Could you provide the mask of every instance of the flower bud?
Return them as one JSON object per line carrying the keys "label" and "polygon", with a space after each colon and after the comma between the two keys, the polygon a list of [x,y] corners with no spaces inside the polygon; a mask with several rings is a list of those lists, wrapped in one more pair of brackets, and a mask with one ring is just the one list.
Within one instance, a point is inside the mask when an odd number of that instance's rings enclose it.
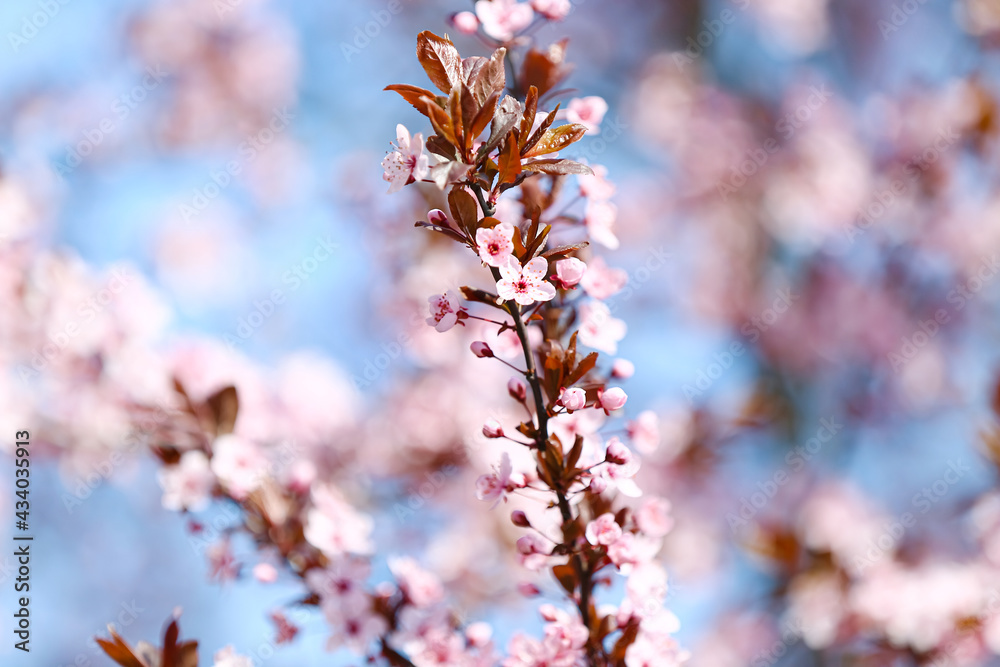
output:
{"label": "flower bud", "polygon": [[485,422],[482,431],[485,437],[493,439],[504,437],[504,431],[501,424],[496,420],[491,418]]}
{"label": "flower bud", "polygon": [[591,480],[589,487],[590,492],[594,494],[602,494],[607,488],[607,482],[605,478],[599,475],[595,475]]}
{"label": "flower bud", "polygon": [[627,465],[632,459],[632,452],[617,438],[612,438],[608,443],[605,460],[609,463],[617,465]]}
{"label": "flower bud", "polygon": [[476,15],[469,11],[463,11],[451,15],[449,21],[458,31],[464,34],[472,35],[477,33],[479,26],[479,21]]}
{"label": "flower bud", "polygon": [[511,515],[511,520],[514,525],[520,527],[525,528],[529,528],[531,524],[526,515],[524,511],[518,510],[514,510]]}
{"label": "flower bud", "polygon": [[278,577],[278,571],[274,566],[268,563],[259,563],[253,567],[253,576],[259,581],[263,583],[272,583],[276,581]]}
{"label": "flower bud", "polygon": [[598,392],[598,399],[601,406],[607,414],[623,407],[627,400],[627,394],[621,388],[613,387]]}
{"label": "flower bud", "polygon": [[510,396],[519,402],[523,402],[526,398],[527,388],[525,381],[517,377],[512,377],[509,381],[507,386]]}
{"label": "flower bud", "polygon": [[489,358],[494,357],[494,353],[488,344],[482,341],[475,341],[470,346],[471,351],[479,358]]}
{"label": "flower bud", "polygon": [[535,597],[541,593],[540,589],[535,584],[528,582],[522,582],[517,585],[517,589],[520,594],[526,597]]}
{"label": "flower bud", "polygon": [[612,369],[612,377],[620,379],[627,379],[633,376],[635,371],[635,368],[633,363],[625,359],[616,359],[613,364]]}
{"label": "flower bud", "polygon": [[446,226],[448,222],[448,217],[441,209],[434,209],[428,212],[427,217],[429,223],[441,226]]}
{"label": "flower bud", "polygon": [[556,276],[564,288],[568,288],[577,285],[582,278],[587,268],[586,264],[582,261],[576,258],[567,258],[556,262]]}
{"label": "flower bud", "polygon": [[563,389],[558,400],[558,404],[564,407],[571,412],[577,410],[583,409],[586,405],[586,393],[581,388],[572,388],[570,389]]}

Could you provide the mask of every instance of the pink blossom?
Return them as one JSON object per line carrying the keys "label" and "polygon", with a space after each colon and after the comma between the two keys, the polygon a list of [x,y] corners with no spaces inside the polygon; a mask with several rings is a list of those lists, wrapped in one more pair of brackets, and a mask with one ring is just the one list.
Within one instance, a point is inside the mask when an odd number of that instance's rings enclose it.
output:
{"label": "pink blossom", "polygon": [[590,492],[596,495],[599,495],[603,493],[607,490],[608,486],[607,478],[602,475],[596,475],[591,478],[588,488]]}
{"label": "pink blossom", "polygon": [[556,275],[554,279],[563,289],[568,289],[578,284],[584,276],[588,266],[582,261],[577,258],[571,257],[556,262]]}
{"label": "pink blossom", "polygon": [[165,509],[176,511],[186,510],[197,511],[203,510],[208,506],[215,483],[215,476],[211,471],[208,459],[202,451],[188,451],[182,455],[177,465],[166,467],[158,473],[159,482],[164,491],[162,504]]}
{"label": "pink blossom", "polygon": [[538,571],[545,567],[551,550],[547,544],[539,535],[532,533],[523,536],[517,540],[516,546],[520,555],[520,559],[522,566],[531,571]]}
{"label": "pink blossom", "polygon": [[636,524],[643,533],[655,538],[662,537],[669,533],[674,525],[674,520],[670,514],[671,504],[668,500],[657,496],[653,496],[646,499],[634,514]]}
{"label": "pink blossom", "polygon": [[424,142],[422,134],[418,133],[412,136],[404,125],[400,124],[397,127],[397,141],[394,145],[395,150],[389,153],[381,162],[384,172],[383,179],[390,183],[389,193],[395,193],[411,182],[425,178],[429,172],[429,158],[424,152]]}
{"label": "pink blossom", "polygon": [[333,607],[358,607],[370,604],[364,584],[370,573],[370,564],[362,558],[342,556],[332,560],[325,569],[310,569],[305,578],[308,588],[320,596],[321,604]]}
{"label": "pink blossom", "polygon": [[598,96],[590,96],[582,98],[575,98],[571,100],[566,108],[566,119],[570,122],[585,126],[590,134],[599,134],[601,123],[608,110],[608,104],[604,99]]}
{"label": "pink blossom", "polygon": [[501,267],[507,263],[514,249],[513,241],[514,228],[510,223],[502,222],[494,228],[481,228],[476,231],[476,238],[479,254],[483,262],[492,267]]}
{"label": "pink blossom", "polygon": [[512,377],[508,382],[507,386],[509,395],[514,399],[520,402],[524,402],[527,392],[527,385],[523,379],[516,377]]}
{"label": "pink blossom", "polygon": [[482,341],[475,341],[470,345],[470,349],[477,358],[491,358],[495,356],[492,350],[488,344]]}
{"label": "pink blossom", "polygon": [[370,644],[388,631],[388,625],[384,617],[368,608],[357,608],[337,607],[324,610],[327,619],[334,631],[327,644],[328,650],[332,650],[344,645],[357,654],[364,654]]}
{"label": "pink blossom", "polygon": [[475,7],[475,11],[485,33],[489,36],[502,42],[510,41],[515,34],[528,27],[534,18],[534,12],[529,4],[516,2],[518,0],[477,0]]}
{"label": "pink blossom", "polygon": [[211,461],[211,469],[235,499],[241,500],[258,487],[267,473],[269,463],[265,455],[255,443],[235,435],[229,434],[220,436],[212,444],[213,455]]}
{"label": "pink blossom", "polygon": [[659,447],[660,439],[659,418],[655,412],[647,410],[639,414],[634,421],[629,422],[627,429],[629,437],[637,450],[644,454],[652,453]]}
{"label": "pink blossom", "polygon": [[521,510],[514,510],[511,515],[511,520],[514,525],[520,527],[527,528],[531,526],[530,521],[527,516],[525,512]]}
{"label": "pink blossom", "polygon": [[435,327],[438,332],[447,332],[459,322],[459,315],[466,312],[459,296],[453,291],[449,291],[441,295],[437,295],[427,298],[430,305],[430,316],[426,320],[427,324]]}
{"label": "pink blossom", "polygon": [[275,644],[281,645],[292,642],[299,633],[299,628],[290,622],[288,620],[284,613],[280,611],[273,611],[270,615],[270,619],[275,625],[276,629]]}
{"label": "pink blossom", "polygon": [[588,233],[593,241],[613,250],[618,248],[620,243],[613,230],[616,223],[618,208],[613,204],[606,201],[589,201],[586,207],[584,218]]}
{"label": "pink blossom", "polygon": [[558,404],[564,407],[571,412],[583,409],[587,402],[585,390],[576,387],[568,389],[562,389],[558,399]]}
{"label": "pink blossom", "polygon": [[642,496],[642,491],[633,479],[641,465],[637,457],[632,455],[625,464],[608,463],[600,468],[598,473],[591,482],[591,489],[598,478],[602,478],[607,488],[617,489],[622,494],[631,497],[637,498]]}
{"label": "pink blossom", "polygon": [[621,320],[612,317],[609,307],[601,301],[584,303],[579,309],[580,318],[579,341],[583,344],[609,354],[617,354],[617,343],[625,337],[627,330],[626,324]]}
{"label": "pink blossom", "polygon": [[628,273],[621,269],[613,269],[608,267],[603,258],[597,256],[591,263],[586,273],[582,278],[580,284],[589,296],[599,300],[605,300],[621,291],[628,282]]}
{"label": "pink blossom", "polygon": [[307,512],[304,533],[305,539],[331,559],[346,554],[371,554],[373,549],[371,538],[373,523],[371,517],[358,511],[346,501],[333,486],[323,485],[314,488],[312,493],[313,507]]}
{"label": "pink blossom", "polygon": [[506,498],[506,493],[523,485],[521,478],[514,475],[509,455],[505,451],[501,456],[501,460],[499,466],[493,473],[479,477],[476,484],[477,488],[477,499],[485,501],[493,501],[493,507]]}
{"label": "pink blossom", "polygon": [[209,580],[224,583],[235,580],[238,576],[241,568],[232,551],[229,540],[227,536],[209,547],[206,552],[209,563]]}
{"label": "pink blossom", "polygon": [[553,20],[561,20],[567,16],[571,10],[571,4],[570,0],[531,0],[532,8],[538,13],[548,19]]}
{"label": "pink blossom", "polygon": [[608,170],[604,165],[594,165],[590,166],[594,174],[586,174],[577,176],[581,195],[592,201],[606,201],[612,198],[616,191],[616,186],[607,177]]}
{"label": "pink blossom", "polygon": [[253,660],[249,657],[237,654],[233,646],[228,646],[215,653],[213,667],[253,667]]}
{"label": "pink blossom", "polygon": [[624,566],[633,565],[641,562],[641,557],[639,552],[636,547],[636,539],[634,534],[630,533],[625,533],[608,546],[608,556],[616,566],[620,568]]}
{"label": "pink blossom", "polygon": [[631,463],[633,456],[631,452],[617,437],[613,437],[608,443],[606,453],[605,461],[615,465],[627,465]]}
{"label": "pink blossom", "polygon": [[416,607],[421,608],[428,607],[444,599],[444,588],[439,578],[432,573],[420,567],[413,558],[405,557],[389,559],[389,568],[399,584],[400,589],[411,603]]}
{"label": "pink blossom", "polygon": [[613,378],[624,379],[629,379],[634,375],[635,367],[631,361],[622,358],[614,360],[611,373]]}
{"label": "pink blossom", "polygon": [[587,525],[585,536],[589,543],[593,545],[610,545],[620,539],[623,533],[622,529],[616,521],[614,514],[610,513],[605,513],[592,521]]}
{"label": "pink blossom", "polygon": [[609,414],[614,411],[622,408],[625,404],[627,400],[627,394],[621,388],[615,387],[602,390],[598,390],[598,400],[602,408]]}
{"label": "pink blossom", "polygon": [[271,563],[258,563],[252,570],[254,578],[261,583],[274,583],[278,577],[278,571]]}
{"label": "pink blossom", "polygon": [[501,424],[496,419],[490,418],[484,424],[482,431],[485,437],[493,439],[504,437],[504,430]]}
{"label": "pink blossom", "polygon": [[534,584],[530,582],[520,582],[517,586],[518,592],[525,597],[535,597],[541,593],[540,589]]}
{"label": "pink blossom", "polygon": [[479,25],[479,20],[475,14],[469,11],[463,11],[453,14],[450,18],[451,24],[461,33],[469,35],[474,35],[478,31]]}
{"label": "pink blossom", "polygon": [[556,291],[554,286],[544,280],[548,267],[547,259],[540,257],[536,257],[522,267],[515,257],[509,257],[507,263],[499,268],[502,278],[497,284],[498,295],[504,300],[514,299],[518,304],[525,306],[530,305],[536,301],[548,301],[555,297]]}

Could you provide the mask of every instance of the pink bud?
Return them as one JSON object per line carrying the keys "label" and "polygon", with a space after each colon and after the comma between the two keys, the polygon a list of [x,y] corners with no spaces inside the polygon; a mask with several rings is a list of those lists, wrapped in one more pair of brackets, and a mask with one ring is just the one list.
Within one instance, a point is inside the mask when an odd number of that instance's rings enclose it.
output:
{"label": "pink bud", "polygon": [[592,478],[589,487],[590,492],[594,494],[602,494],[607,488],[607,482],[605,478],[599,475]]}
{"label": "pink bud", "polygon": [[491,418],[485,422],[482,431],[485,437],[490,438],[500,438],[504,436],[504,431],[500,423],[496,420]]}
{"label": "pink bud", "polygon": [[494,357],[494,353],[488,344],[482,341],[474,341],[470,347],[471,351],[479,358],[489,358]]}
{"label": "pink bud", "polygon": [[577,388],[563,389],[558,400],[558,404],[564,407],[571,412],[577,410],[583,409],[586,405],[586,394],[583,389]]}
{"label": "pink bud", "polygon": [[492,637],[492,627],[488,624],[483,622],[471,623],[466,629],[465,634],[470,645],[477,648],[486,646]]}
{"label": "pink bud", "polygon": [[464,11],[453,14],[450,18],[451,24],[460,32],[464,34],[471,35],[475,34],[478,30],[479,26],[479,21],[475,14],[469,11]]}
{"label": "pink bud", "polygon": [[272,565],[267,563],[258,563],[253,569],[253,576],[259,581],[263,583],[272,583],[277,580],[278,576],[277,569]]}
{"label": "pink bud", "polygon": [[533,535],[525,535],[517,540],[516,545],[519,552],[524,555],[530,555],[538,552],[537,538]]}
{"label": "pink bud", "polygon": [[448,221],[447,215],[441,209],[434,209],[428,212],[427,218],[429,223],[441,226],[447,225]]}
{"label": "pink bud", "polygon": [[625,359],[616,359],[613,364],[612,369],[612,377],[622,379],[627,379],[633,376],[635,371],[635,367],[633,363]]}
{"label": "pink bud", "polygon": [[607,448],[606,456],[605,460],[610,463],[617,465],[627,465],[632,459],[632,452],[617,438],[612,438],[609,442]]}
{"label": "pink bud", "polygon": [[571,4],[570,0],[531,0],[532,7],[538,13],[551,20],[562,20],[571,10]]}
{"label": "pink bud", "polygon": [[621,388],[613,387],[608,389],[598,392],[598,399],[602,408],[608,413],[623,407],[627,400],[627,394]]}
{"label": "pink bud", "polygon": [[525,597],[535,597],[541,593],[540,589],[532,583],[528,582],[522,582],[517,585],[518,592]]}
{"label": "pink bud", "polygon": [[518,510],[512,511],[511,517],[512,523],[516,526],[524,528],[528,528],[531,525],[524,511]]}
{"label": "pink bud", "polygon": [[512,377],[509,381],[507,386],[510,396],[521,403],[526,399],[527,387],[525,381],[517,377]]}
{"label": "pink bud", "polygon": [[587,268],[586,264],[577,258],[567,258],[556,262],[556,276],[562,284],[564,288],[572,287],[578,284],[582,278]]}

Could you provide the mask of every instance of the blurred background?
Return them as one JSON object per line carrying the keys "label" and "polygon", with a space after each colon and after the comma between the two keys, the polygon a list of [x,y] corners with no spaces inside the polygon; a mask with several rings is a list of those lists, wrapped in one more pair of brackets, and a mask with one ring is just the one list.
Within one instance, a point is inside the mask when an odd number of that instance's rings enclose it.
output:
{"label": "blurred background", "polygon": [[[1000,506],[994,426],[1000,202],[997,198],[997,56],[1000,4],[989,0],[763,0],[574,2],[570,15],[533,36],[541,46],[569,36],[573,96],[600,95],[610,105],[600,134],[581,141],[580,153],[616,182],[618,250],[605,256],[631,283],[608,303],[630,329],[618,352],[637,366],[627,387],[632,427],[647,429],[642,485],[671,499],[677,521],[662,558],[671,575],[670,601],[696,665],[998,664],[1000,592]],[[412,49],[417,31],[451,32],[463,55],[486,53],[486,45],[449,27],[447,17],[472,3],[416,0],[322,3],[251,0],[7,0],[0,9],[0,287],[4,302],[0,428],[5,435],[26,427],[39,435],[34,479],[36,645],[29,665],[107,665],[91,638],[113,622],[132,640],[155,638],[174,606],[183,607],[182,627],[209,653],[228,644],[268,665],[352,664],[348,656],[324,654],[324,621],[307,615],[297,640],[274,649],[269,611],[302,595],[295,581],[232,580],[208,551],[233,511],[214,505],[196,518],[208,536],[162,506],[156,461],[137,442],[125,404],[157,404],[172,373],[203,392],[232,381],[241,392],[242,429],[279,440],[306,421],[337,435],[336,444],[304,441],[308,454],[344,471],[375,513],[380,550],[425,554],[447,581],[473,592],[460,602],[471,617],[492,620],[503,640],[526,621],[508,554],[486,554],[467,526],[488,531],[470,481],[496,461],[474,435],[507,377],[483,372],[462,346],[424,325],[426,298],[463,279],[453,254],[411,229],[434,202],[434,192],[386,196],[379,165],[399,122],[424,133],[423,119],[383,86],[425,81]],[[443,488],[405,517],[398,510],[425,476],[454,465],[456,442],[474,451]],[[235,540],[235,559],[253,565],[254,545]]]}

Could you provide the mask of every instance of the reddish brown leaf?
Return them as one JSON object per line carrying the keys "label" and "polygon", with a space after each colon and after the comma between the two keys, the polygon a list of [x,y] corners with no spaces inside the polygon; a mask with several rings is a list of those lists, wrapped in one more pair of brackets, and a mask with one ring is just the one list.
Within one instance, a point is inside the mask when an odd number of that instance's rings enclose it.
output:
{"label": "reddish brown leaf", "polygon": [[558,103],[555,108],[549,113],[540,125],[522,145],[522,155],[532,149],[541,139],[551,126],[555,120],[560,107]]}
{"label": "reddish brown leaf", "polygon": [[428,99],[432,100],[436,97],[432,91],[419,87],[406,84],[389,85],[383,90],[397,92],[409,103],[422,114],[427,115],[422,99]]}
{"label": "reddish brown leaf", "polygon": [[479,219],[478,206],[474,197],[467,191],[461,188],[455,188],[449,193],[448,200],[452,216],[458,223],[469,234],[470,238],[474,238]]}
{"label": "reddish brown leaf", "polygon": [[563,257],[576,250],[582,249],[589,246],[589,242],[581,242],[581,243],[570,245],[563,245],[543,253],[541,256],[548,259],[552,258]]}
{"label": "reddish brown leaf", "polygon": [[211,412],[216,435],[224,435],[232,433],[238,415],[239,403],[237,392],[234,386],[229,386],[220,390],[208,398],[206,402]]}
{"label": "reddish brown leaf", "polygon": [[431,81],[445,94],[449,94],[454,87],[462,82],[462,58],[450,39],[440,37],[429,31],[424,31],[418,35],[417,44],[417,57]]}
{"label": "reddish brown leaf", "polygon": [[490,137],[479,151],[481,156],[487,155],[502,142],[513,128],[520,122],[523,110],[520,102],[508,94],[498,105],[494,114]]}
{"label": "reddish brown leaf", "polygon": [[579,124],[569,124],[547,130],[537,143],[523,154],[524,158],[534,157],[559,151],[580,140],[586,132],[586,127]]}
{"label": "reddish brown leaf", "polygon": [[566,48],[569,40],[562,40],[543,51],[532,49],[526,54],[522,70],[522,88],[526,89],[533,85],[538,88],[539,96],[543,97],[561,83],[569,74],[572,68],[565,64]]}
{"label": "reddish brown leaf", "polygon": [[474,74],[475,78],[466,79],[477,101],[482,104],[494,93],[502,93],[506,85],[505,74],[505,66],[506,48],[498,48],[491,56]]}
{"label": "reddish brown leaf", "polygon": [[120,637],[110,624],[108,628],[111,639],[107,640],[97,637],[95,639],[98,644],[110,658],[123,667],[152,667],[145,663],[125,641]]}
{"label": "reddish brown leaf", "polygon": [[497,103],[499,99],[499,93],[493,93],[481,107],[470,125],[469,133],[470,141],[474,141],[485,129],[494,116]]}
{"label": "reddish brown leaf", "polygon": [[560,175],[575,174],[590,175],[594,173],[589,166],[567,159],[543,159],[521,165],[525,171],[544,173],[552,175]]}
{"label": "reddish brown leaf", "polygon": [[575,569],[569,564],[563,564],[552,567],[553,574],[565,590],[571,594],[576,590],[577,580]]}
{"label": "reddish brown leaf", "polygon": [[517,134],[517,130],[511,130],[504,148],[500,156],[499,167],[499,183],[513,183],[522,170],[518,146]]}
{"label": "reddish brown leaf", "polygon": [[521,122],[520,126],[521,148],[523,149],[527,141],[532,135],[532,130],[537,112],[538,91],[536,87],[532,86],[529,90],[526,98],[524,115]]}

